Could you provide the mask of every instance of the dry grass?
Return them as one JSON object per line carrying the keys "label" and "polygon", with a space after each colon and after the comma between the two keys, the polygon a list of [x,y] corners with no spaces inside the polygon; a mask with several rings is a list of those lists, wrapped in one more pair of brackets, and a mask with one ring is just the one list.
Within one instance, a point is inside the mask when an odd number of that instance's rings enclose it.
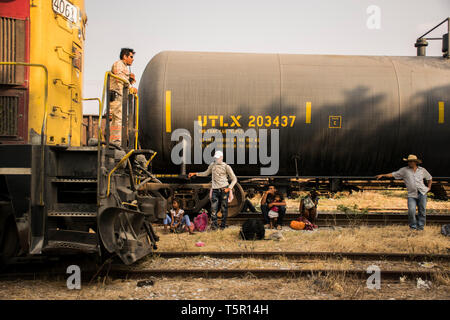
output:
{"label": "dry grass", "polygon": [[171,300],[186,299],[201,300],[208,299],[221,300],[254,299],[314,300],[323,299],[411,299],[446,300],[450,299],[450,286],[433,281],[430,290],[417,289],[415,281],[407,281],[402,283],[382,282],[380,290],[367,290],[365,280],[353,280],[338,274],[330,274],[328,275],[318,275],[307,278],[275,279],[255,279],[251,277],[226,279],[178,279],[156,278],[153,286],[136,287],[137,280],[118,280],[110,281],[105,284],[99,283],[89,285],[83,284],[81,290],[68,290],[64,281],[54,282],[44,281],[14,281],[0,282],[0,299],[90,299],[94,300],[103,299],[113,299],[126,300],[130,299],[151,300]]}
{"label": "dry grass", "polygon": [[[164,234],[160,232],[159,251],[264,251],[316,251],[339,252],[391,252],[447,254],[450,250],[450,243],[448,239],[440,234],[440,226],[426,226],[423,232],[412,231],[406,226],[391,226],[369,227],[364,226],[353,228],[320,229],[313,231],[294,231],[287,227],[282,230],[283,237],[280,241],[272,240],[246,241],[239,239],[239,226],[233,226],[222,231],[198,233],[191,235],[187,233],[177,234]],[[195,243],[199,241],[205,242],[205,247],[196,247]],[[266,230],[266,239],[275,231]],[[163,228],[157,227],[158,232]]]}
{"label": "dry grass", "polygon": [[[342,206],[350,208],[356,208],[360,210],[374,208],[403,209],[407,209],[407,190],[387,190],[385,191],[374,191],[354,192],[350,194],[347,192],[342,192],[336,193],[331,199],[321,195],[319,202],[318,211],[334,211],[338,210],[338,206]],[[438,210],[450,210],[450,201],[439,201],[428,197],[427,204],[427,208],[429,211]],[[298,211],[299,202],[299,198],[297,199],[286,199],[288,211]],[[261,196],[257,194],[251,201],[258,209],[261,197]],[[306,196],[307,192],[300,192],[300,197]]]}

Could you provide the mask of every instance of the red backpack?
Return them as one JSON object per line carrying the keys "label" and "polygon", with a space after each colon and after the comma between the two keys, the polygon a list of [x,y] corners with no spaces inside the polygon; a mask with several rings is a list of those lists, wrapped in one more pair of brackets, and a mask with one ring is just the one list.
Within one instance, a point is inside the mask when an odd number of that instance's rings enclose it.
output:
{"label": "red backpack", "polygon": [[209,218],[206,210],[205,209],[201,209],[200,213],[194,218],[194,222],[195,230],[202,232],[206,230],[208,225],[208,220]]}

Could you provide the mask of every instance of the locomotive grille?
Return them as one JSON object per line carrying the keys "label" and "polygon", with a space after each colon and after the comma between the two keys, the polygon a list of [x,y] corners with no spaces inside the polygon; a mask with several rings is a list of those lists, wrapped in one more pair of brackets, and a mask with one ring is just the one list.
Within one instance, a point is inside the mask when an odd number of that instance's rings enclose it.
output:
{"label": "locomotive grille", "polygon": [[[25,21],[11,18],[0,17],[0,61],[7,62],[21,62],[25,61]],[[22,84],[24,81],[24,67],[8,66],[0,66],[0,84]]]}
{"label": "locomotive grille", "polygon": [[0,136],[18,136],[18,112],[19,98],[11,96],[0,96]]}

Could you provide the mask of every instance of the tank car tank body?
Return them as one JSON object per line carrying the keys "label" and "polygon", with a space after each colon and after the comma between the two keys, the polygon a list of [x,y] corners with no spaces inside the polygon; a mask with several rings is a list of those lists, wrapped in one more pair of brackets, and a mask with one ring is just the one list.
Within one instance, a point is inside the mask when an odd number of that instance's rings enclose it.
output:
{"label": "tank car tank body", "polygon": [[[194,138],[194,121],[202,122],[202,129],[230,129],[234,128],[279,130],[279,168],[274,176],[341,177],[368,177],[380,172],[389,172],[403,165],[402,158],[409,154],[417,154],[435,178],[450,177],[449,167],[441,164],[450,162],[449,140],[450,132],[449,120],[444,117],[445,108],[450,104],[450,61],[441,57],[410,57],[268,54],[164,51],[158,54],[149,62],[141,78],[139,89],[141,100],[140,123],[140,140],[142,147],[156,150],[159,154],[154,161],[154,170],[177,173],[181,169],[171,161],[171,150],[177,142],[171,140],[174,129],[185,128]],[[251,164],[236,164],[236,159],[225,156],[224,161],[232,164],[237,176],[260,176],[261,163]],[[189,171],[205,170],[207,163],[194,164],[193,155],[188,165]]]}

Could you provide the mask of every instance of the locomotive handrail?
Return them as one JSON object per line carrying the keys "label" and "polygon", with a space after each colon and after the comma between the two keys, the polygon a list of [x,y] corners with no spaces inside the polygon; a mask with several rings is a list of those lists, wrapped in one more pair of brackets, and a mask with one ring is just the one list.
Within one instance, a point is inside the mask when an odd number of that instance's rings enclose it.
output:
{"label": "locomotive handrail", "polygon": [[136,109],[135,132],[135,149],[138,149],[138,138],[139,114],[139,98],[137,93],[135,93],[134,95],[135,97],[136,105]]}
{"label": "locomotive handrail", "polygon": [[[101,105],[102,101],[101,102],[100,98],[84,98],[81,100],[86,101],[97,101],[99,105],[99,110],[101,109]],[[98,138],[101,142],[102,138],[101,124],[99,121],[99,134],[101,135],[98,135]],[[100,120],[100,117],[99,118]]]}
{"label": "locomotive handrail", "polygon": [[110,180],[112,173],[120,167],[123,163],[124,162],[135,152],[135,149],[133,149],[125,155],[113,169],[112,169],[108,175],[107,195],[107,197],[109,196],[110,192]]}
{"label": "locomotive handrail", "polygon": [[[105,102],[106,98],[105,99],[107,84],[109,80],[109,77],[112,77],[122,82],[127,86],[131,85],[129,81],[118,76],[117,76],[110,71],[107,71],[105,74],[102,95],[102,99],[99,105],[99,123],[101,123],[102,119]],[[139,97],[137,93],[133,94],[134,98],[135,96],[136,106],[136,118],[135,123],[136,126],[135,131],[136,129],[135,138],[135,149],[139,148],[138,147],[138,137],[139,115]],[[101,133],[101,129],[99,131],[99,137]],[[100,148],[100,142],[98,147]]]}
{"label": "locomotive handrail", "polygon": [[44,204],[43,194],[44,186],[44,156],[45,158],[44,145],[46,144],[45,133],[47,121],[48,107],[48,70],[46,66],[42,64],[27,63],[21,62],[0,62],[0,65],[13,65],[33,67],[38,67],[43,69],[45,73],[45,83],[44,90],[45,88],[44,101],[44,112],[41,133],[41,180],[40,201],[40,205],[43,206]]}
{"label": "locomotive handrail", "polygon": [[[113,74],[111,71],[106,71],[108,72],[105,72],[103,89],[102,94],[102,99],[99,108],[99,122],[100,124],[102,120],[102,116],[106,98],[106,91],[108,82],[110,77],[112,77],[122,82],[127,86],[131,85],[130,84],[129,81],[126,80]],[[100,151],[101,144],[99,138],[98,142],[98,148]],[[100,138],[101,131],[102,130],[99,130],[98,134]],[[100,129],[100,125],[99,128]]]}

